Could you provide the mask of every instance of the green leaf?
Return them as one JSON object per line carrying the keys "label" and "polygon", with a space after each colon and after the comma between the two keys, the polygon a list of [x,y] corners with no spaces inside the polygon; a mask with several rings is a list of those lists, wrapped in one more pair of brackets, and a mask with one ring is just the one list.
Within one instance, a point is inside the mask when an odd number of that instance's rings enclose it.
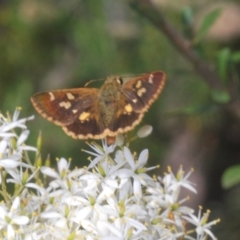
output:
{"label": "green leaf", "polygon": [[224,48],[218,53],[217,60],[217,65],[218,73],[220,77],[224,84],[225,82],[226,84],[228,77],[228,64],[230,60],[230,58],[231,52],[229,48]]}
{"label": "green leaf", "polygon": [[203,38],[206,34],[207,32],[217,19],[220,15],[222,11],[222,9],[221,8],[217,8],[208,14],[206,16],[203,20],[202,22],[199,30],[195,37],[194,42],[196,44],[198,44]]}
{"label": "green leaf", "polygon": [[193,23],[193,12],[191,7],[189,6],[187,6],[183,8],[181,18],[182,16],[182,21],[184,25],[188,25],[189,26],[190,24],[190,27]]}
{"label": "green leaf", "polygon": [[224,104],[228,103],[231,99],[230,94],[226,91],[213,90],[211,93],[212,98],[215,102],[219,103]]}
{"label": "green leaf", "polygon": [[187,6],[183,8],[181,16],[182,28],[182,32],[187,39],[192,39],[193,35],[193,26],[194,18],[192,8],[189,6]]}
{"label": "green leaf", "polygon": [[230,57],[230,61],[234,63],[240,62],[240,52],[238,51],[233,53],[232,53]]}
{"label": "green leaf", "polygon": [[222,177],[222,186],[225,188],[229,188],[239,183],[240,183],[240,165],[236,165],[234,166],[233,166],[227,169],[224,173]]}

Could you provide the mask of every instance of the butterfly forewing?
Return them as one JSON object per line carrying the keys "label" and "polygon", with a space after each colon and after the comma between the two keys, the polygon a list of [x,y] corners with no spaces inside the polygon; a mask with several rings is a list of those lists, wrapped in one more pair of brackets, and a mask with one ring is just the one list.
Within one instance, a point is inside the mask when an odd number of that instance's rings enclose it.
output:
{"label": "butterfly forewing", "polygon": [[145,74],[129,81],[123,85],[123,92],[126,97],[126,101],[131,105],[135,112],[143,112],[147,111],[150,106],[156,99],[162,90],[165,84],[166,78],[166,76],[164,72],[158,71],[160,72],[154,72],[147,74]]}
{"label": "butterfly forewing", "polygon": [[60,126],[64,126],[76,121],[86,109],[93,105],[93,103],[97,101],[98,94],[99,90],[94,88],[80,88],[78,89],[69,89],[57,90],[49,92],[44,92],[38,93],[31,97],[31,101],[38,112],[44,117],[50,121]]}

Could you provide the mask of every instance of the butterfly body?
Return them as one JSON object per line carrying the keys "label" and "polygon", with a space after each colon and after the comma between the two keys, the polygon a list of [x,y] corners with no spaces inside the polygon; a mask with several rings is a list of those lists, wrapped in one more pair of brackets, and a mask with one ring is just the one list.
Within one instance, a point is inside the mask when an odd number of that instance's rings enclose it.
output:
{"label": "butterfly body", "polygon": [[61,126],[66,133],[72,137],[78,139],[89,139],[87,138],[98,139],[107,138],[114,142],[114,139],[118,133],[124,133],[133,129],[142,119],[144,114],[159,95],[165,83],[166,76],[162,71],[145,74],[137,77],[123,84],[122,79],[117,76],[109,77],[105,82],[100,89],[94,88],[85,88],[67,89],[38,93],[32,96],[31,101],[38,112],[44,117],[57,125]]}
{"label": "butterfly body", "polygon": [[111,123],[115,117],[116,113],[117,106],[121,100],[121,94],[122,96],[121,87],[122,82],[121,82],[119,77],[115,76],[111,77],[109,77],[105,82],[99,92],[99,109],[101,110],[100,114],[104,128],[108,128]]}

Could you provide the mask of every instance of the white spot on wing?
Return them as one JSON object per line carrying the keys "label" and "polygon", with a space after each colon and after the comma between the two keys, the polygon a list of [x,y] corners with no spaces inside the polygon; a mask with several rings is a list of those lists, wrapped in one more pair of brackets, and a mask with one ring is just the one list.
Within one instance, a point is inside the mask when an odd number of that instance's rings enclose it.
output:
{"label": "white spot on wing", "polygon": [[79,117],[79,119],[81,122],[88,121],[89,121],[89,119],[90,113],[88,112],[82,112]]}
{"label": "white spot on wing", "polygon": [[146,89],[144,88],[142,88],[137,91],[137,95],[140,97],[142,97],[143,93],[147,92],[146,91]]}
{"label": "white spot on wing", "polygon": [[153,84],[153,79],[154,75],[152,74],[150,74],[149,79],[148,78],[149,83]]}
{"label": "white spot on wing", "polygon": [[50,101],[56,100],[55,99],[55,97],[53,93],[51,92],[49,92],[50,97]]}
{"label": "white spot on wing", "polygon": [[72,111],[74,114],[78,112],[76,111],[78,110],[74,109]]}
{"label": "white spot on wing", "polygon": [[68,99],[71,100],[75,99],[74,95],[71,93],[69,92],[66,94]]}
{"label": "white spot on wing", "polygon": [[137,84],[135,86],[136,88],[140,88],[142,85],[142,81],[140,80],[138,80]]}
{"label": "white spot on wing", "polygon": [[133,109],[131,105],[129,104],[128,104],[124,107],[126,112],[123,113],[126,114],[130,115],[130,113],[131,113]]}
{"label": "white spot on wing", "polygon": [[63,108],[68,109],[71,107],[71,103],[69,102],[63,102],[65,101],[59,103],[60,108],[61,107],[65,107]]}

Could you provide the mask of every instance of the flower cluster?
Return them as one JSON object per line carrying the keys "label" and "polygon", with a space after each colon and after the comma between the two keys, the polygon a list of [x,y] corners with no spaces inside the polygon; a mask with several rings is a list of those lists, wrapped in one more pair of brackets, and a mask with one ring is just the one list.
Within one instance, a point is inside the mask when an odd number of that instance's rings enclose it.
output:
{"label": "flower cluster", "polygon": [[[185,174],[181,166],[176,175],[169,168],[164,177],[153,178],[146,173],[159,166],[147,168],[148,150],[143,150],[139,155],[131,153],[130,149],[126,147],[108,146],[103,142],[102,146],[95,143],[89,144],[90,150],[86,151],[93,157],[87,168],[70,169],[71,162],[63,158],[57,160],[57,169],[55,170],[45,165],[35,169],[36,163],[32,164],[28,157],[27,151],[36,151],[36,161],[39,161],[39,154],[36,148],[25,145],[25,141],[29,133],[25,124],[27,120],[31,121],[32,117],[18,120],[19,110],[17,110],[11,119],[0,115],[0,163],[1,189],[0,193],[3,200],[0,204],[0,239],[66,239],[70,240],[75,239],[129,240],[148,239],[198,239],[215,238],[210,228],[220,220],[208,221],[209,211],[203,214],[201,209],[196,217],[192,209],[184,205],[186,199],[178,199],[182,187],[196,193],[195,186],[188,180],[192,172]],[[17,128],[21,129],[20,135],[13,131]]]}

